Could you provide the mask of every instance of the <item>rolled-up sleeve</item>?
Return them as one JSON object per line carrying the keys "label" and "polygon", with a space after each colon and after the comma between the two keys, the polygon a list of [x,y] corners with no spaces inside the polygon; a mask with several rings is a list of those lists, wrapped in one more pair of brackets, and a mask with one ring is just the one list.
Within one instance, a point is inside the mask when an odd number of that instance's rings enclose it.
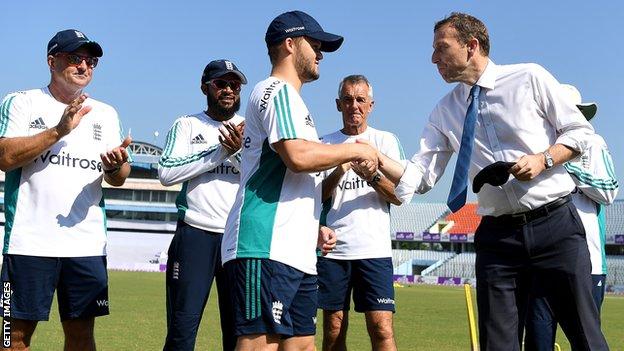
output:
{"label": "rolled-up sleeve", "polygon": [[533,79],[535,99],[544,115],[544,116],[555,128],[557,132],[556,143],[565,145],[581,153],[584,153],[591,138],[595,133],[593,128],[574,103],[565,93],[560,83],[547,71],[539,65],[534,65]]}

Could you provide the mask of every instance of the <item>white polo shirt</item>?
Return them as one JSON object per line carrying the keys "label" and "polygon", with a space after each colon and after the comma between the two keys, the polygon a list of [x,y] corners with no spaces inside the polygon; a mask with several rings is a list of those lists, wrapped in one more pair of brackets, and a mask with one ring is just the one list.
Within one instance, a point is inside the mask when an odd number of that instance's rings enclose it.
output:
{"label": "white polo shirt", "polygon": [[316,274],[316,248],[320,210],[321,184],[321,176],[309,173],[294,173],[288,169],[278,154],[272,149],[272,144],[284,139],[301,139],[319,143],[313,120],[305,104],[296,89],[291,85],[274,77],[269,77],[256,85],[252,93],[247,107],[241,166],[241,184],[233,207],[228,218],[222,243],[222,259],[224,263],[236,258],[266,258],[281,262],[309,274]]}
{"label": "white polo shirt", "polygon": [[[100,154],[121,144],[121,127],[116,111],[107,104],[89,98],[82,104],[93,108],[84,116],[77,127],[25,166],[6,172],[5,191],[5,223],[4,253],[22,255],[53,257],[73,257],[106,255],[106,218],[101,184],[103,176]],[[57,125],[67,105],[56,100],[46,88],[42,88],[10,94],[4,99],[0,108],[0,137],[15,137],[32,136]]]}
{"label": "white polo shirt", "polygon": [[[331,198],[331,203],[326,202],[323,207],[323,212],[326,216],[326,225],[335,231],[338,239],[336,247],[326,257],[334,259],[342,259],[346,260],[391,257],[390,216],[390,204],[383,199],[367,182],[359,177],[351,168],[340,180]],[[322,142],[330,144],[353,143],[358,139],[366,140],[379,151],[393,160],[405,160],[404,154],[398,139],[391,133],[378,130],[368,126],[362,134],[351,136],[338,131],[322,137]],[[325,174],[329,174],[334,170],[327,170]]]}

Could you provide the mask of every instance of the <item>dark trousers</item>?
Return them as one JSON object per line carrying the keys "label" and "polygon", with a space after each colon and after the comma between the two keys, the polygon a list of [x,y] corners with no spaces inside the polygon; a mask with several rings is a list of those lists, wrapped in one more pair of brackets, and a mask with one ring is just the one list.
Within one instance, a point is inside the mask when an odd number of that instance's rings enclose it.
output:
{"label": "dark trousers", "polygon": [[[552,351],[556,339],[557,323],[549,303],[546,298],[539,282],[535,282],[535,285],[532,287],[530,296],[525,329],[526,334],[525,339],[525,351]],[[605,285],[606,275],[592,275],[592,297],[600,315],[601,306],[604,299]]]}
{"label": "dark trousers", "polygon": [[592,298],[589,254],[581,221],[573,204],[569,202],[525,223],[520,223],[507,217],[484,216],[475,235],[477,288],[477,299],[479,318],[480,350],[520,350],[530,287],[534,278],[543,283],[545,294],[550,302],[554,314],[571,344],[573,350],[608,350],[607,343],[600,329],[598,312]]}
{"label": "dark trousers", "polygon": [[224,351],[235,350],[236,338],[234,334],[233,309],[227,285],[227,279],[221,263],[220,251],[222,234],[208,232],[191,226],[179,220],[176,231],[169,248],[166,276],[167,335],[164,347],[164,351],[175,351],[194,350],[197,333],[204,309],[209,296],[213,279],[216,279]]}

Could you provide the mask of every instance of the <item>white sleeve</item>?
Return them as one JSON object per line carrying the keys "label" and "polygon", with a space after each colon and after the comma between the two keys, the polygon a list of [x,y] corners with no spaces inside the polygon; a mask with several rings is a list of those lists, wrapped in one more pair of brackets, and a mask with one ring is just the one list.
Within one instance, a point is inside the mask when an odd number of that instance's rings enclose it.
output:
{"label": "white sleeve", "polygon": [[406,165],[404,173],[399,182],[395,190],[395,195],[404,203],[409,203],[414,193],[422,194],[428,192],[437,182],[442,175],[454,151],[448,142],[448,138],[440,131],[435,122],[435,118],[440,118],[439,113],[440,109],[436,107],[423,131],[420,141],[420,149]]}
{"label": "white sleeve", "polygon": [[166,186],[183,182],[193,178],[210,170],[219,165],[222,161],[228,157],[227,151],[218,143],[209,146],[205,149],[201,151],[193,153],[191,150],[191,121],[187,118],[181,118],[176,121],[168,133],[165,147],[161,156],[158,167],[158,171],[160,182]]}
{"label": "white sleeve", "polygon": [[575,159],[567,162],[564,166],[574,181],[578,189],[584,194],[594,201],[600,204],[607,205],[611,204],[617,195],[618,189],[618,185],[611,155],[604,140],[596,135],[596,138],[589,143],[584,153]]}
{"label": "white sleeve", "polygon": [[240,167],[242,159],[241,152],[241,150],[238,150],[237,152],[233,154],[228,157],[229,161],[232,163],[233,167],[240,171]]}
{"label": "white sleeve", "polygon": [[29,134],[30,116],[30,102],[27,96],[24,92],[17,92],[6,96],[3,100],[0,106],[0,137],[13,137],[28,136]]}
{"label": "white sleeve", "polygon": [[[295,90],[285,83],[274,96],[271,102],[267,108],[261,115],[263,127],[267,133],[269,145],[285,139],[293,139],[318,140],[317,136],[310,133],[311,130],[316,131],[306,106],[301,98]],[[310,124],[306,125],[309,119]]]}
{"label": "white sleeve", "polygon": [[405,160],[405,155],[401,144],[398,138],[392,133],[386,132],[384,136],[384,143],[382,147],[379,151],[383,153],[386,156],[396,161],[400,161]]}
{"label": "white sleeve", "polygon": [[544,115],[543,117],[556,129],[557,133],[556,143],[565,145],[583,154],[589,139],[595,133],[593,127],[589,124],[580,111],[572,101],[567,98],[560,83],[547,71],[539,65],[535,65],[535,70],[532,75],[534,90],[534,98]]}

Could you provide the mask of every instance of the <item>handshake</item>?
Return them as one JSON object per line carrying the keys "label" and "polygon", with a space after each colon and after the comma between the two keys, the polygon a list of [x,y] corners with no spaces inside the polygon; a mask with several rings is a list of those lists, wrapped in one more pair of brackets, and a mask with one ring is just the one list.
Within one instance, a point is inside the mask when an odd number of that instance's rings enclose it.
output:
{"label": "handshake", "polygon": [[358,139],[354,145],[357,157],[356,159],[348,163],[344,163],[339,166],[341,173],[346,173],[351,168],[359,177],[368,182],[374,181],[378,174],[378,168],[383,165],[383,156],[373,147],[366,140]]}

